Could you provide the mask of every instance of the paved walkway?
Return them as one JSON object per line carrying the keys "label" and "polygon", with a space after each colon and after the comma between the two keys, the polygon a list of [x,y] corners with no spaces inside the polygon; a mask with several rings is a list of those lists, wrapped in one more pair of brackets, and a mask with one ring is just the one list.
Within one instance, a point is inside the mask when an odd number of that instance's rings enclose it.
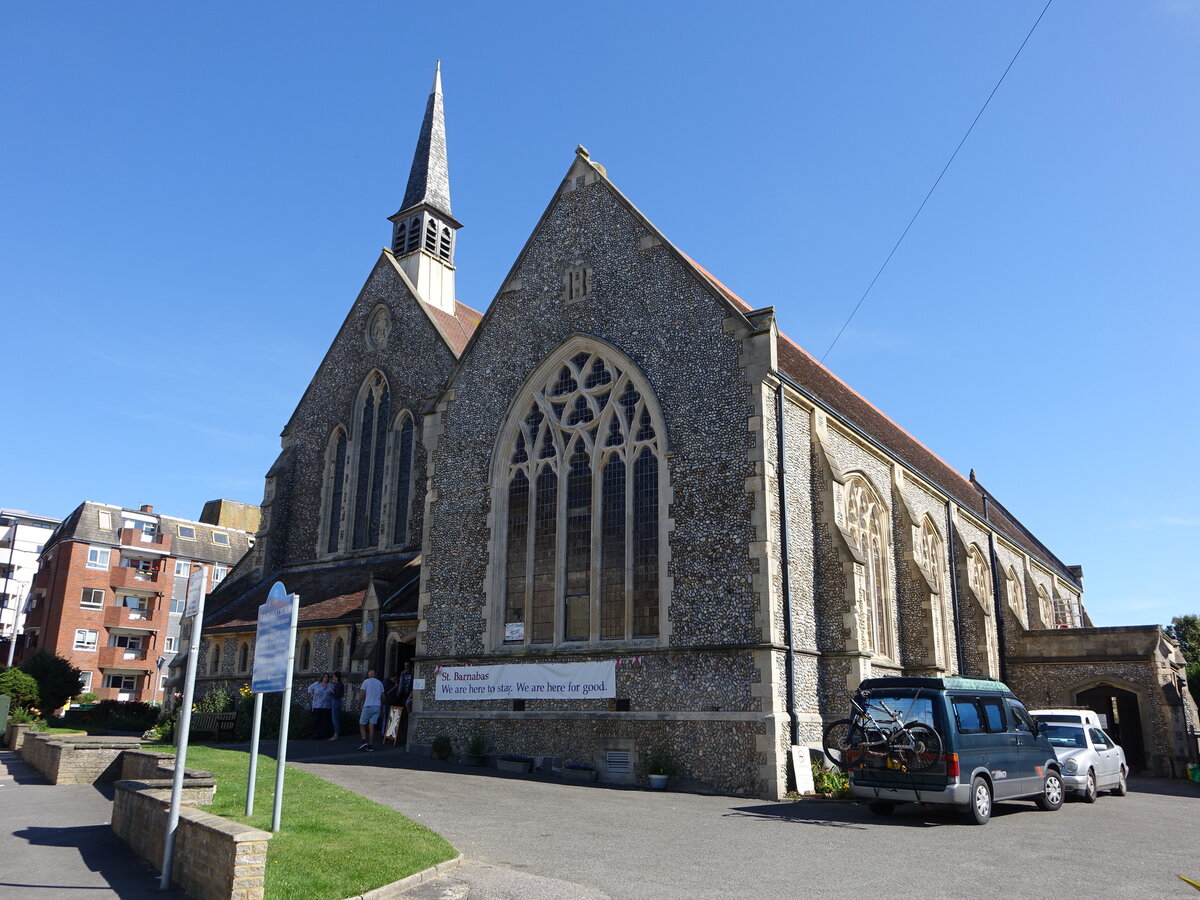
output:
{"label": "paved walkway", "polygon": [[884,819],[854,804],[812,800],[780,803],[748,799],[562,783],[560,779],[515,776],[435,762],[392,749],[357,754],[349,737],[336,745],[296,742],[289,750],[289,762],[398,810],[438,831],[467,857],[465,865],[407,895],[425,900],[501,900],[567,898],[571,900],[679,898],[887,896],[890,900],[906,897],[1026,896],[1195,897],[1195,892],[1174,875],[1200,876],[1200,784],[1135,777],[1129,797],[1101,796],[1096,804],[1069,803],[1056,813],[1039,812],[1031,802],[998,803],[992,821],[980,829],[951,811],[903,807]]}
{"label": "paved walkway", "polygon": [[16,751],[0,751],[0,868],[0,898],[63,900],[122,898],[183,898],[181,891],[159,892],[157,871],[141,861],[111,830],[111,788],[82,785],[49,785],[36,769],[21,761]]}

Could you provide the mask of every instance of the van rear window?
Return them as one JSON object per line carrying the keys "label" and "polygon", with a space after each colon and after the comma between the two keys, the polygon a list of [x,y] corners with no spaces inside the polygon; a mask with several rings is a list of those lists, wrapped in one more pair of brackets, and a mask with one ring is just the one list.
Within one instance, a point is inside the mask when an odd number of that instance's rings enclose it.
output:
{"label": "van rear window", "polygon": [[938,727],[934,711],[933,697],[891,694],[876,691],[871,693],[865,707],[870,715],[881,725],[886,725],[896,721],[909,725],[916,723],[923,723],[935,729]]}

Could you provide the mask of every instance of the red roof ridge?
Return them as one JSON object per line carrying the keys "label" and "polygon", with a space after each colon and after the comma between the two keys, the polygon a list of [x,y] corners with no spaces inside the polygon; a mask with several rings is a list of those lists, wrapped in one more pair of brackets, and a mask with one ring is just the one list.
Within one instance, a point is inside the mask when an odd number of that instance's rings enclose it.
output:
{"label": "red roof ridge", "polygon": [[[778,331],[779,338],[791,345],[795,350],[802,354],[816,367],[839,384],[906,437],[916,444],[968,486],[974,488],[970,481],[921,441],[916,438],[889,416],[854,388],[838,376],[795,341],[782,332]],[[681,251],[682,255],[724,295],[731,301],[749,311],[755,309],[698,263]]]}

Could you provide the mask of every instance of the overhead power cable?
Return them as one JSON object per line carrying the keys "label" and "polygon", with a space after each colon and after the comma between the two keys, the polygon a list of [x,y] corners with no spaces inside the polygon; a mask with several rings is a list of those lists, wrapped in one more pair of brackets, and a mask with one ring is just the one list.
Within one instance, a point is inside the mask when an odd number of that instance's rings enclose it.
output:
{"label": "overhead power cable", "polygon": [[1015,53],[931,187],[867,287],[833,340],[819,361],[824,362],[860,308],[941,181],[943,177],[1000,87],[1049,8],[1053,0],[1047,0],[1046,4]]}

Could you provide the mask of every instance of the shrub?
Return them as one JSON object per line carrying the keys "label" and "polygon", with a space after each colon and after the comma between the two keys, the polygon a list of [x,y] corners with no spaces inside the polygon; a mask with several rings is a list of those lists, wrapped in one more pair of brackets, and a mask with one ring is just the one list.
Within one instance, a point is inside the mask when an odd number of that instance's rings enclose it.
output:
{"label": "shrub", "polygon": [[481,733],[475,733],[466,744],[465,753],[472,756],[484,756],[486,753],[486,737]]}
{"label": "shrub", "polygon": [[17,668],[11,668],[0,673],[0,694],[10,695],[13,707],[38,707],[40,700],[38,683],[34,678]]}
{"label": "shrub", "polygon": [[78,694],[82,688],[81,671],[73,667],[66,659],[44,650],[39,650],[20,665],[20,669],[35,679],[39,688],[42,710],[57,710],[66,705],[70,699]]}
{"label": "shrub", "polygon": [[675,774],[675,768],[673,760],[664,750],[657,750],[650,753],[647,758],[646,769],[648,774],[671,776]]}
{"label": "shrub", "polygon": [[[263,709],[260,730],[260,739],[278,739],[282,707],[282,692],[263,694]],[[249,741],[252,732],[254,699],[253,693],[239,693],[235,706],[228,710],[215,710],[236,712],[234,731],[235,739],[241,741]],[[312,728],[312,715],[310,710],[293,702],[290,712],[288,735],[290,739],[303,739],[308,737]],[[347,717],[343,716],[343,725]]]}
{"label": "shrub", "polygon": [[217,684],[211,688],[197,701],[193,703],[193,712],[217,713],[234,712],[237,706],[237,698],[224,684]]}
{"label": "shrub", "polygon": [[10,710],[9,717],[10,724],[25,724],[33,726],[31,730],[39,730],[46,725],[45,720],[41,718],[36,714],[23,707],[14,707]]}
{"label": "shrub", "polygon": [[451,757],[453,750],[452,742],[448,736],[444,735],[438,735],[432,740],[431,751],[433,757],[440,760],[446,760]]}
{"label": "shrub", "polygon": [[81,704],[95,704],[98,698],[96,694],[91,692],[80,695],[78,699]]}
{"label": "shrub", "polygon": [[839,769],[826,768],[820,761],[812,761],[812,770],[815,792],[820,795],[838,798],[843,798],[849,795],[850,790],[847,775]]}

